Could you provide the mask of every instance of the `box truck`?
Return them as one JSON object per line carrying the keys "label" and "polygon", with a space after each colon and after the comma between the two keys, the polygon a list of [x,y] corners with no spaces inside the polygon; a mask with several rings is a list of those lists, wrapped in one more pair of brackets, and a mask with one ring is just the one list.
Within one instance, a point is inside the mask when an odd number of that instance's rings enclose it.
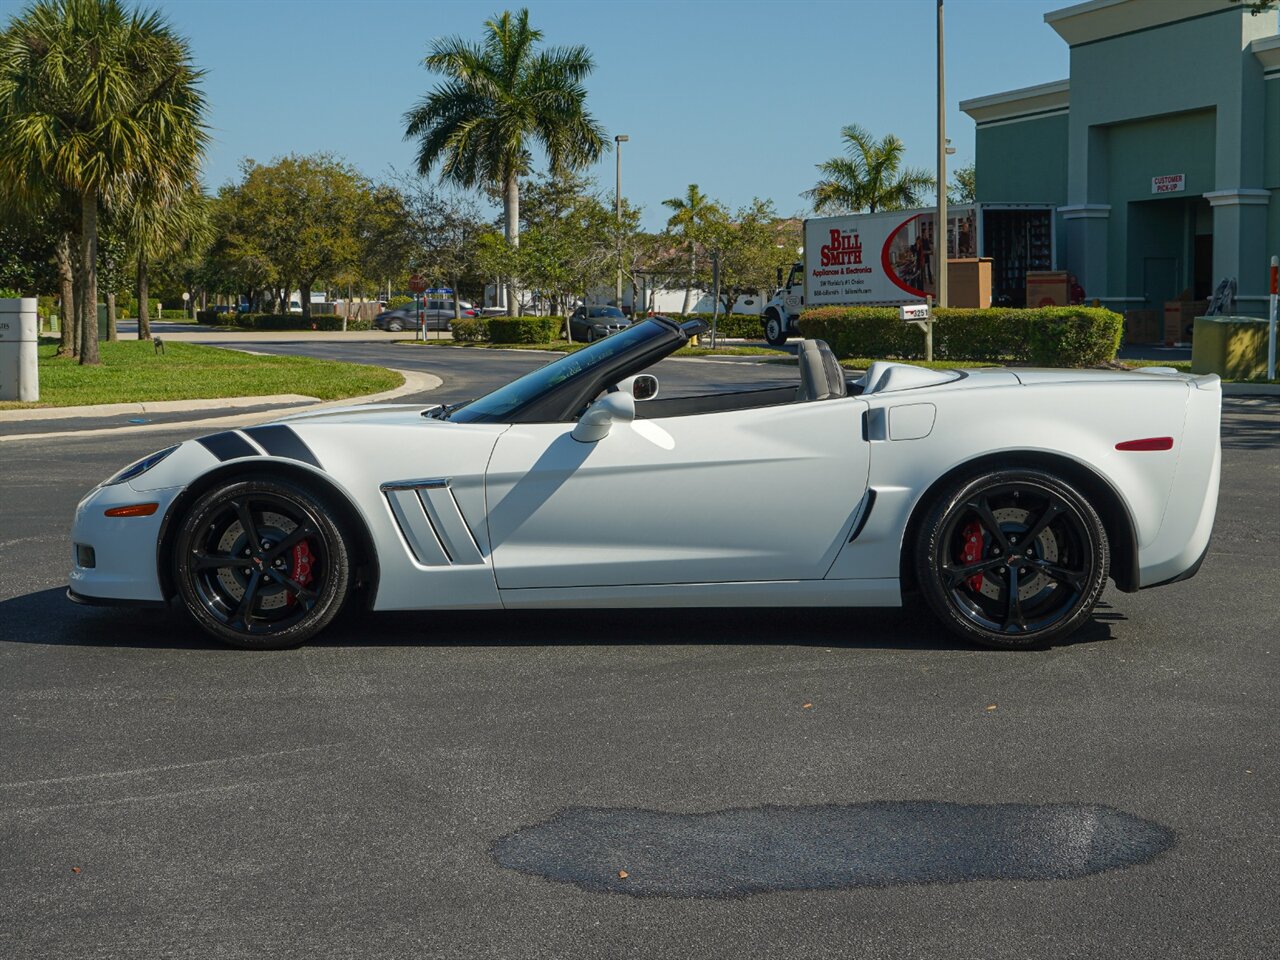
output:
{"label": "box truck", "polygon": [[[922,301],[936,293],[936,208],[915,209],[807,219],[804,224],[803,260],[793,266],[784,283],[780,274],[776,291],[761,313],[764,337],[776,347],[798,332],[795,326],[803,309],[822,306],[893,305]],[[948,207],[948,259],[992,258],[992,300],[996,305],[1024,305],[1026,272],[1052,269],[1056,264],[1054,209],[1051,205],[971,204]]]}

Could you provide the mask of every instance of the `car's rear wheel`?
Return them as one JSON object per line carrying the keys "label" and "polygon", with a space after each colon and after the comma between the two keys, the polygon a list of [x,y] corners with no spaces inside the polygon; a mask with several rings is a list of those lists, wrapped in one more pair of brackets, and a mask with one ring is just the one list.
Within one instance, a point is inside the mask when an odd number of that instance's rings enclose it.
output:
{"label": "car's rear wheel", "polygon": [[1104,587],[1109,568],[1109,546],[1105,528],[1089,501],[1065,480],[1042,470],[998,470],[957,483],[938,497],[920,529],[915,551],[916,571],[922,592],[936,616],[955,633],[983,645],[1002,648],[1029,648],[1042,646],[1069,635],[1088,621]]}
{"label": "car's rear wheel", "polygon": [[350,585],[350,562],[340,529],[331,518],[335,512],[315,493],[291,482],[250,478],[228,482],[202,495],[183,518],[176,539],[173,560],[175,579],[184,607],[204,630],[226,643],[245,648],[282,649],[303,643],[328,625],[344,603]]}

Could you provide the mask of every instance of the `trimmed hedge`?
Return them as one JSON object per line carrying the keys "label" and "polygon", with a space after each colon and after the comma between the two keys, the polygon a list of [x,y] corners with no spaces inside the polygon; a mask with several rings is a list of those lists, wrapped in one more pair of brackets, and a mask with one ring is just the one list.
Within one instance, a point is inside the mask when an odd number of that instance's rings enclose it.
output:
{"label": "trimmed hedge", "polygon": [[452,322],[451,327],[453,340],[457,342],[488,342],[490,335],[489,326],[490,318],[476,317],[474,318],[463,318]]}
{"label": "trimmed hedge", "polygon": [[[763,321],[760,316],[745,314],[721,314],[716,321],[717,337],[756,339],[763,339]],[[701,319],[705,321],[710,329],[715,314],[707,312],[692,312],[686,315],[669,314],[675,320]]]}
{"label": "trimmed hedge", "polygon": [[[239,313],[206,311],[197,311],[197,320],[201,323],[236,327],[242,329],[270,331],[301,331],[305,330],[330,331],[340,331],[344,329],[342,316],[333,315],[313,315],[309,320],[300,314]],[[351,319],[345,324],[348,331],[372,330],[372,320]]]}
{"label": "trimmed hedge", "polygon": [[[487,320],[489,341],[495,343],[516,344],[543,343],[558,339],[564,327],[564,318],[553,316],[539,317],[522,316],[518,317],[492,317]],[[455,339],[457,338],[455,323]]]}
{"label": "trimmed hedge", "polygon": [[[1094,366],[1114,360],[1123,334],[1123,317],[1103,308],[1073,307],[961,309],[936,309],[933,330],[934,358],[940,360],[1011,361],[1056,367]],[[914,325],[900,320],[897,307],[825,307],[803,311],[798,326],[804,337],[826,340],[838,357],[922,359],[925,351],[924,332]]]}

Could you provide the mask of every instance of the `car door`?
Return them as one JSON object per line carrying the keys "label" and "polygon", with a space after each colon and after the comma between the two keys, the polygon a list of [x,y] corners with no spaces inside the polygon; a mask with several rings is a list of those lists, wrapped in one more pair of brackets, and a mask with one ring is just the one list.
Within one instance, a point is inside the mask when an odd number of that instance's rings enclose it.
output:
{"label": "car door", "polygon": [[572,423],[514,425],[498,439],[485,479],[492,555],[498,586],[503,589],[558,587],[821,579],[846,541],[868,478],[868,444],[862,439],[860,423],[866,404],[855,397],[754,409],[616,423],[604,439],[586,444],[571,437]]}

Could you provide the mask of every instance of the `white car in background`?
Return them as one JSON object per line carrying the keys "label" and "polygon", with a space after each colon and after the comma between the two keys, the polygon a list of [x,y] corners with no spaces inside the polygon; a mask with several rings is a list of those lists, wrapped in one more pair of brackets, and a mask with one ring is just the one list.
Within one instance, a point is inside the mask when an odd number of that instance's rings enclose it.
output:
{"label": "white car in background", "polygon": [[70,596],[84,602],[178,603],[211,635],[236,646],[280,649],[315,636],[350,601],[378,610],[753,606],[898,607],[906,594],[920,595],[947,628],[982,645],[1018,648],[1052,643],[1086,623],[1109,577],[1124,592],[1170,583],[1194,575],[1207,551],[1219,491],[1219,378],[1154,371],[996,369],[939,371],[879,362],[852,384],[822,341],[801,343],[797,386],[664,399],[649,369],[706,327],[657,317],[635,324],[465,404],[356,407],[308,414],[178,444],[131,465],[86,495],[75,514]]}

